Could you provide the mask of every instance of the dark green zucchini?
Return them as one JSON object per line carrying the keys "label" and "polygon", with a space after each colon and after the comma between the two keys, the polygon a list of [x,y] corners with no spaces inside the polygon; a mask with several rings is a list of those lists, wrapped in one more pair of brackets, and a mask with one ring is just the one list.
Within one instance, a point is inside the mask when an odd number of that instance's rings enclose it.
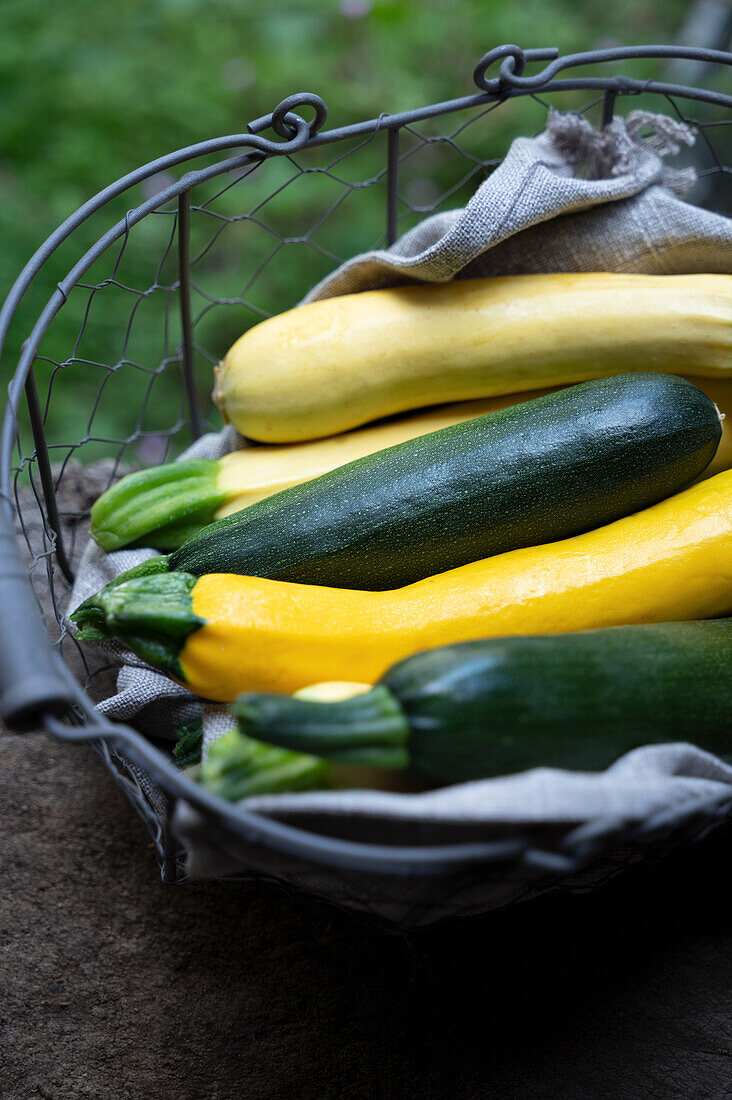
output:
{"label": "dark green zucchini", "polygon": [[327,703],[268,693],[246,693],[231,706],[242,732],[259,740],[334,760],[410,769],[438,784],[480,778],[547,765],[584,770],[605,768],[624,752],[648,743],[688,741],[722,755],[732,750],[732,619],[617,627],[555,635],[512,637],[461,643],[418,653],[394,665],[369,692],[339,702]]}
{"label": "dark green zucchini", "polygon": [[685,378],[639,372],[590,381],[410,440],[343,466],[316,479],[282,491],[204,529],[169,556],[169,568],[193,574],[228,572],[322,585],[376,590],[399,587],[466,563],[517,548],[559,540],[608,523],[664,499],[695,479],[712,459],[722,432],[717,408],[709,398]]}

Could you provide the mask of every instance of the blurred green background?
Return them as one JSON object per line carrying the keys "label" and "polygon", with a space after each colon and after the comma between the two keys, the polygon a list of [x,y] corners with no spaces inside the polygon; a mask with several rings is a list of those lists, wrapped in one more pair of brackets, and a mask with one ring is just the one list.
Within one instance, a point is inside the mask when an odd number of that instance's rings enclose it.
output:
{"label": "blurred green background", "polygon": [[[31,253],[62,220],[97,191],[142,163],[210,136],[244,132],[247,121],[270,111],[282,98],[301,89],[320,93],[329,105],[329,127],[471,93],[473,66],[484,51],[505,41],[531,46],[554,45],[563,53],[615,44],[678,41],[691,9],[685,0],[593,0],[579,4],[564,0],[324,0],[264,4],[235,0],[127,0],[112,6],[93,0],[2,0],[3,47],[0,51],[0,299],[4,296]],[[266,314],[289,307],[339,260],[383,240],[385,139],[381,133],[360,149],[333,146],[325,151],[266,163],[248,178],[222,177],[194,194],[192,225],[197,353],[196,378],[203,401],[211,387],[211,365],[243,330]],[[180,359],[174,204],[147,219],[98,262],[55,319],[43,343],[37,373],[55,460],[115,454],[135,463],[162,460],[169,435],[186,417],[180,398]],[[514,100],[469,125],[452,142],[423,140],[449,136],[470,120],[454,115],[404,135],[399,232],[429,213],[464,203],[514,135],[541,130],[546,110],[540,101]],[[80,229],[40,273],[20,309],[1,363],[6,386],[22,343],[51,291],[82,253],[112,222],[171,181],[167,176],[140,185]],[[638,75],[668,75],[657,63],[637,63],[623,70]],[[588,103],[587,92],[556,105],[576,110]],[[183,429],[173,449],[188,441]],[[599,122],[599,106],[587,116]]]}

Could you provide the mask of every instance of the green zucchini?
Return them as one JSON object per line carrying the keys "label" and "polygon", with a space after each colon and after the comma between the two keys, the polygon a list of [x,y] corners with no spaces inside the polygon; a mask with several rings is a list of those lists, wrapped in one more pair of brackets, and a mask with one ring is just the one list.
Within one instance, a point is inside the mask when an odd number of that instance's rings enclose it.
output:
{"label": "green zucchini", "polygon": [[715,404],[687,379],[639,372],[590,381],[401,443],[343,466],[309,482],[289,488],[208,526],[167,558],[168,568],[196,575],[217,572],[259,576],[319,585],[376,590],[397,588],[466,563],[522,547],[550,542],[602,526],[669,496],[696,478],[712,460],[721,435],[720,418]]}
{"label": "green zucchini", "polygon": [[457,644],[418,653],[394,665],[371,690],[337,702],[315,702],[316,688],[310,689],[308,699],[268,693],[242,694],[231,707],[242,732],[263,741],[337,761],[409,769],[438,784],[475,779],[547,766],[586,770],[606,768],[622,753],[649,743],[688,741],[719,755],[732,750],[732,618],[714,620],[615,627],[564,634],[498,638]]}

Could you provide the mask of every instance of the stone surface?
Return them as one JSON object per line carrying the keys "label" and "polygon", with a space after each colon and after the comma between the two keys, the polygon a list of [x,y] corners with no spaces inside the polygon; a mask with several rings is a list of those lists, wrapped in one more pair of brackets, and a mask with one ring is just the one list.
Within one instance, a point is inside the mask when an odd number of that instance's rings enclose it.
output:
{"label": "stone surface", "polygon": [[726,827],[645,875],[641,868],[588,895],[553,895],[478,920],[446,924],[406,939],[387,935],[264,884],[162,886],[143,825],[90,748],[62,746],[40,732],[18,735],[1,732],[0,743],[0,1093],[6,1100],[165,1097],[181,1100],[252,1098],[478,1098],[611,1100],[720,1100],[732,1094],[732,907],[728,896],[731,829]]}

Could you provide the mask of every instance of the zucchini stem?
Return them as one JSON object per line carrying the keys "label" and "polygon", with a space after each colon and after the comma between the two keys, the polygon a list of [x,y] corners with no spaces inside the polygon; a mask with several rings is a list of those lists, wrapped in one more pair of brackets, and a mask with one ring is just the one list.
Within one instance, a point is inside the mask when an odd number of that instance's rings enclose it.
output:
{"label": "zucchini stem", "polygon": [[77,626],[79,639],[86,642],[96,642],[112,637],[126,644],[145,661],[185,682],[185,678],[178,658],[188,635],[203,625],[203,621],[193,613],[192,594],[198,579],[188,574],[163,572],[117,579],[80,605],[70,618]]}
{"label": "zucchini stem", "polygon": [[410,728],[402,707],[389,689],[382,685],[377,685],[368,692],[335,702],[326,703],[276,694],[251,692],[241,695],[231,707],[242,733],[268,743],[292,750],[314,754],[336,762],[399,769],[409,767],[410,756],[408,747]]}
{"label": "zucchini stem", "polygon": [[131,544],[144,544],[163,549],[172,549],[213,519],[216,511],[226,498],[216,482],[220,463],[211,460],[195,459],[182,462],[176,462],[134,473],[123,478],[100,497],[91,509],[91,533],[101,548],[109,552]]}

